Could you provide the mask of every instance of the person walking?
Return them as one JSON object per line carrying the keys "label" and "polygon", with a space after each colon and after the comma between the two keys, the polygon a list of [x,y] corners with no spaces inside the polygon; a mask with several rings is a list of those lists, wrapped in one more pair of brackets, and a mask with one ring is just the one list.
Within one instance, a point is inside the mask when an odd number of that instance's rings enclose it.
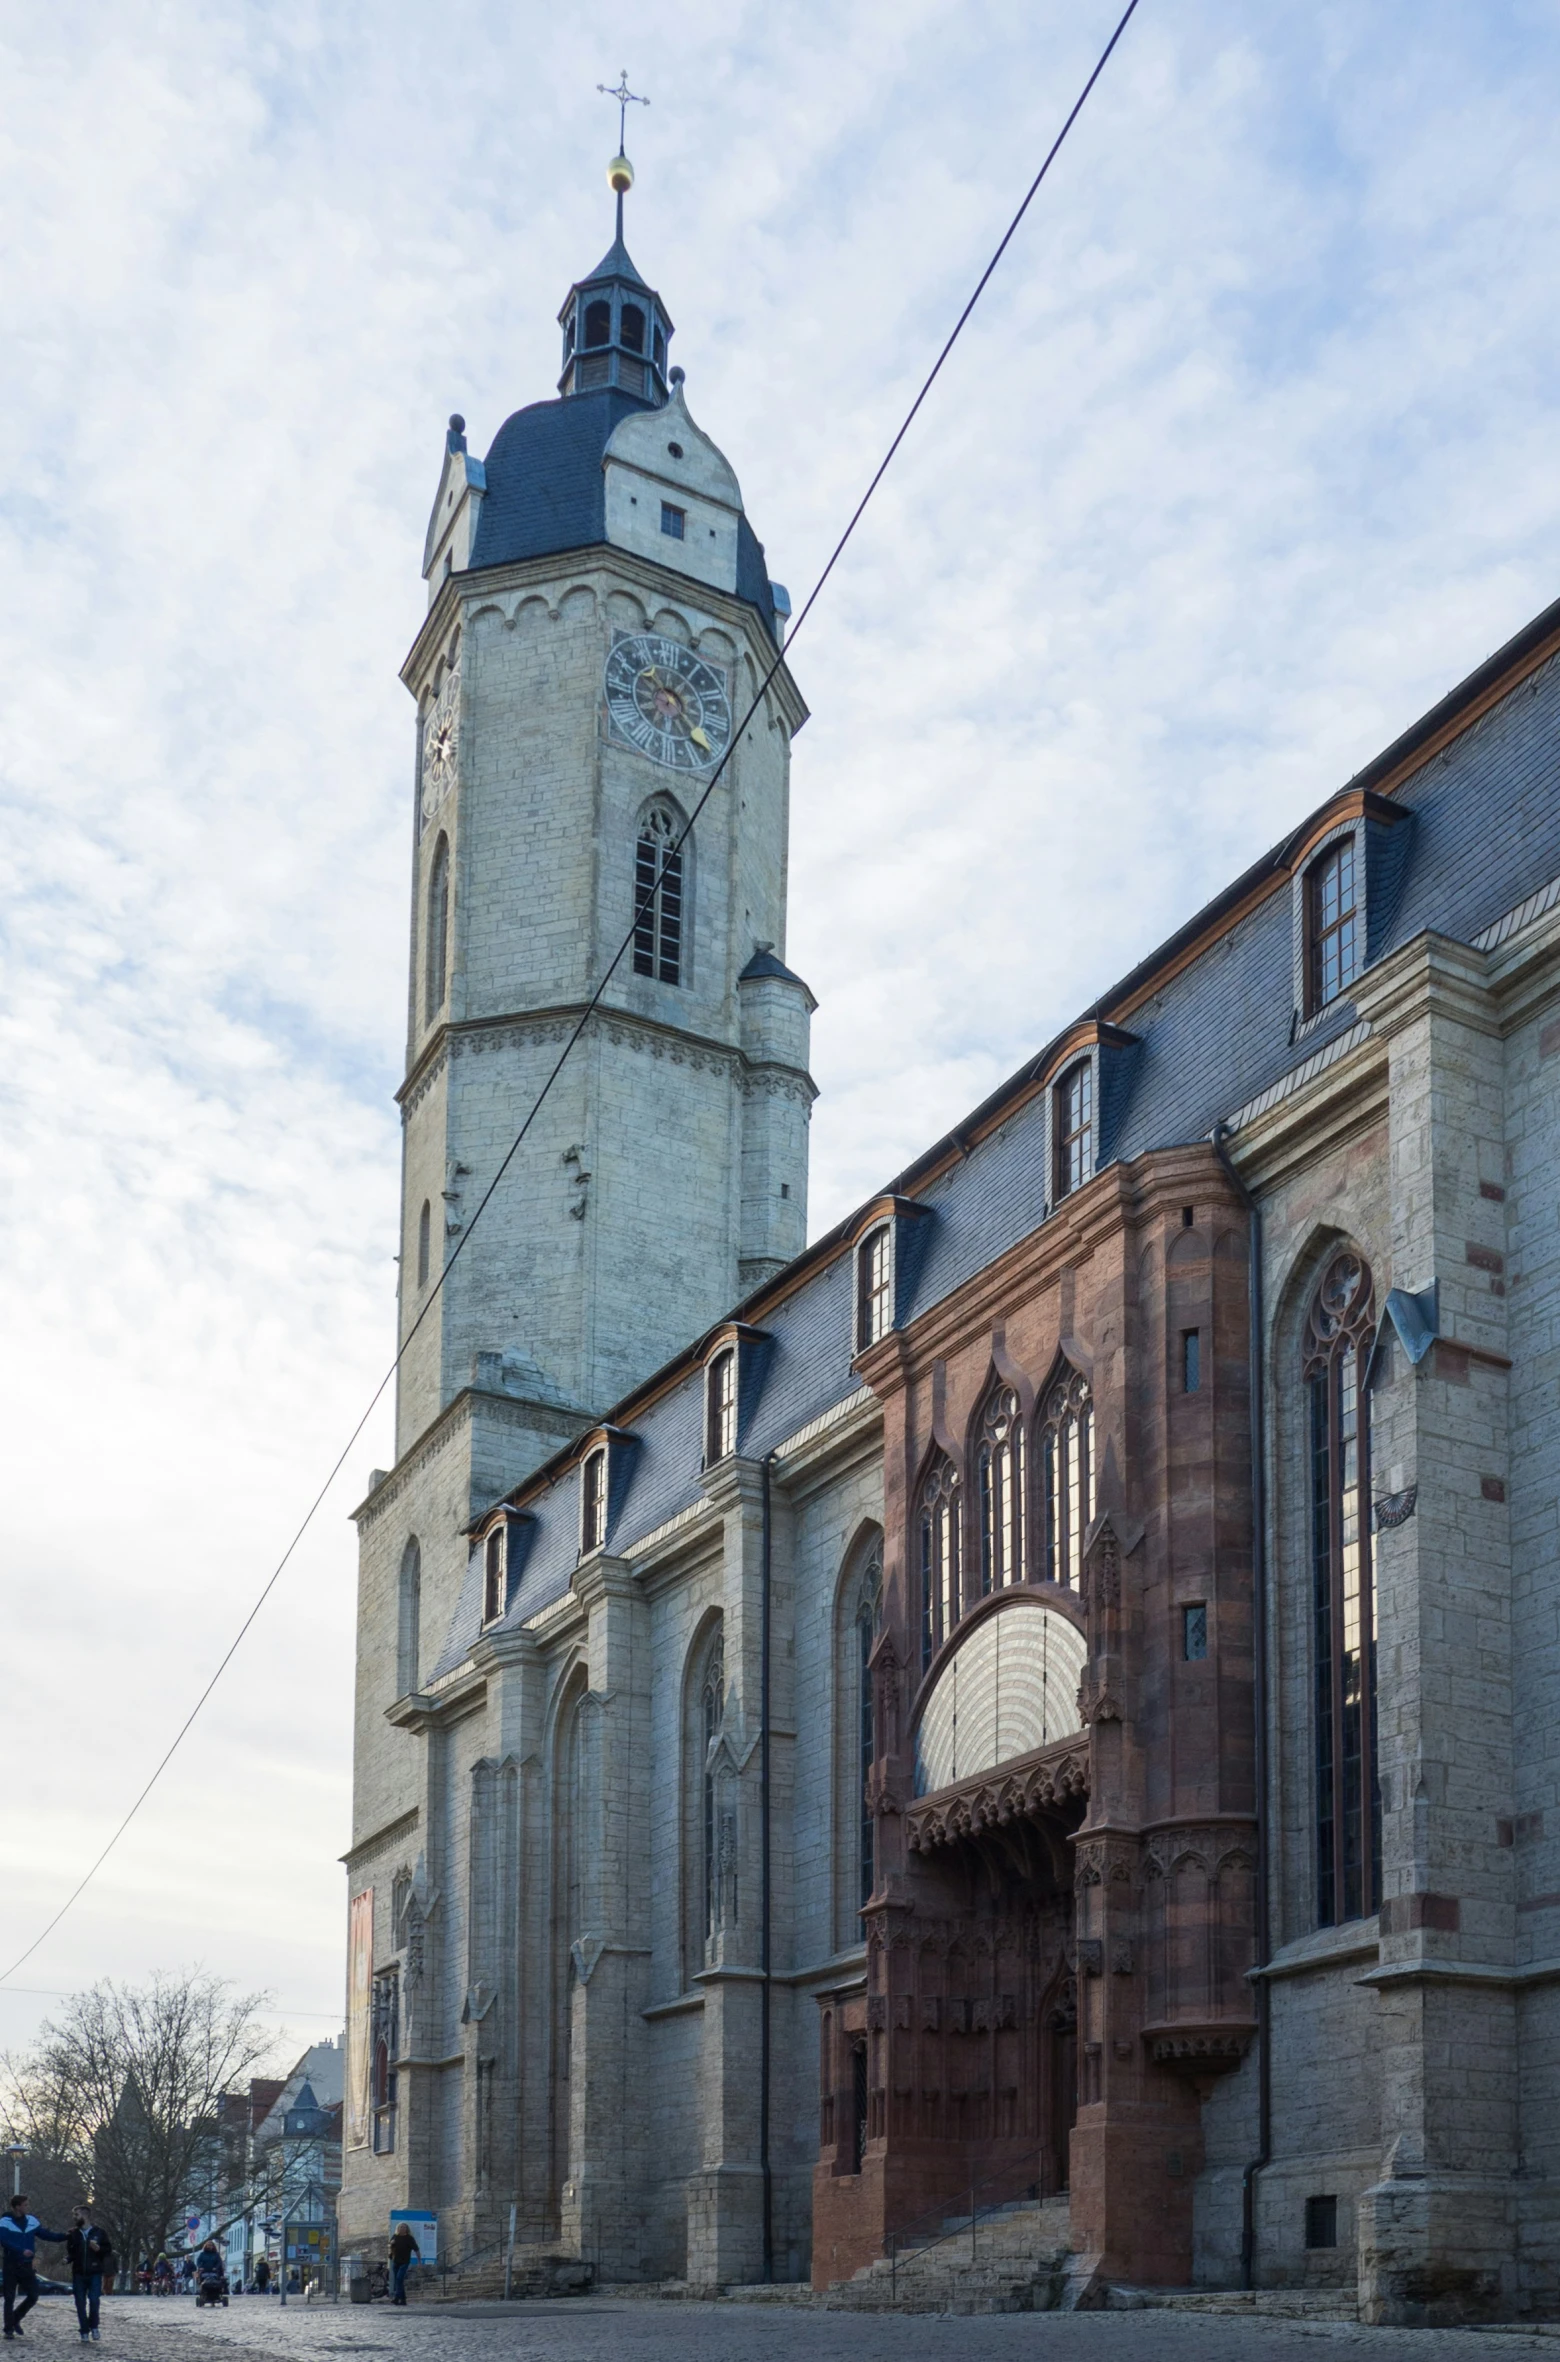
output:
{"label": "person walking", "polygon": [[408,2224],[403,2221],[398,2224],[389,2244],[389,2255],[392,2271],[392,2305],[406,2306],[405,2284],[408,2272],[414,2255],[420,2260],[420,2248]]}
{"label": "person walking", "polygon": [[74,2211],[73,2226],[65,2241],[71,2268],[72,2286],[82,2342],[99,2342],[99,2313],[104,2276],[111,2268],[115,2254],[107,2232],[95,2224],[86,2210],[79,2207]]}
{"label": "person walking", "polygon": [[0,2270],[3,2274],[3,2327],[6,2341],[23,2334],[23,2317],[37,2301],[38,2291],[35,2263],[36,2242],[63,2243],[68,2235],[47,2230],[28,2210],[25,2192],[16,2194],[7,2212],[0,2216]]}

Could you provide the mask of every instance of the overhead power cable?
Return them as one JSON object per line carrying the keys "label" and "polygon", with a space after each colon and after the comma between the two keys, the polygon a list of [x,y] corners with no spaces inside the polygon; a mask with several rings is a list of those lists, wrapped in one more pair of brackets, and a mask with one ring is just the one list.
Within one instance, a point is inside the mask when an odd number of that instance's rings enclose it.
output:
{"label": "overhead power cable", "polygon": [[435,1284],[258,1597],[152,1773],[81,1880],[36,1938],[0,1977],[1,1987],[22,1967],[74,1905],[128,1829],[190,1730],[301,1542],[463,1252],[633,942],[638,927],[703,810],[836,567],[1135,12],[1139,0],[1130,0],[929,370],[787,635],[674,843],[667,847],[654,879],[643,887],[627,932],[581,1012],[525,1118],[444,1265]]}

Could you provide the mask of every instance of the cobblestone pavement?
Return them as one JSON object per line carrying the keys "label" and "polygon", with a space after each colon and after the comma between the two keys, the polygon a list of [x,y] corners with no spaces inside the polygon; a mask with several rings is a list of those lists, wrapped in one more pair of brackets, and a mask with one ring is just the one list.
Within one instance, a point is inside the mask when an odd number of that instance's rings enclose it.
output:
{"label": "cobblestone pavement", "polygon": [[[845,2315],[779,2307],[587,2297],[571,2301],[500,2306],[310,2307],[261,2299],[237,2299],[226,2312],[197,2312],[187,2299],[106,2301],[100,2353],[107,2362],[328,2362],[335,2356],[407,2357],[409,2362],[1010,2362],[1224,2362],[1327,2362],[1331,2348],[1390,2362],[1520,2362],[1539,2355],[1560,2362],[1560,2342],[1525,2332],[1372,2330],[1339,2324],[1245,2321],[1155,2312],[967,2317]],[[43,2300],[12,2350],[14,2358],[81,2350],[69,2299]]]}

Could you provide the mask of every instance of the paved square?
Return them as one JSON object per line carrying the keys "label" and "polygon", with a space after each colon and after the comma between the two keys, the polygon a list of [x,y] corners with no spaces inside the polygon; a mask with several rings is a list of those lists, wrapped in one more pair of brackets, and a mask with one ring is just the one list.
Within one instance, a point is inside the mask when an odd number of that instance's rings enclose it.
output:
{"label": "paved square", "polygon": [[[505,2306],[314,2307],[246,2297],[225,2311],[197,2313],[189,2300],[122,2299],[106,2302],[100,2354],[109,2362],[279,2362],[279,2358],[408,2357],[410,2362],[977,2362],[1226,2362],[1321,2362],[1338,2348],[1390,2362],[1482,2362],[1560,2355],[1560,2340],[1519,2330],[1433,2331],[1365,2329],[1352,2325],[1250,2321],[1159,2313],[991,2316],[862,2316],[780,2307],[589,2297],[578,2300]],[[80,2351],[70,2300],[52,2297],[39,2305],[12,2355]]]}

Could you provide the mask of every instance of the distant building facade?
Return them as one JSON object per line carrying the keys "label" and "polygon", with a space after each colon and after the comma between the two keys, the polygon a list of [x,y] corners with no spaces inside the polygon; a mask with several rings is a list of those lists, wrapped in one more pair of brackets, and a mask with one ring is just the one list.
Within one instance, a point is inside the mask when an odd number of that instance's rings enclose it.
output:
{"label": "distant building facade", "polygon": [[[970,2191],[1068,2193],[1081,2288],[1099,2279],[1355,2286],[1370,2320],[1506,2315],[1559,2302],[1560,1809],[1547,1734],[1560,1693],[1554,1542],[1560,1373],[1560,607],[1547,611],[865,1207],[805,1249],[808,990],[785,964],[788,749],[806,711],[782,661],[783,616],[729,465],[691,418],[667,356],[672,324],[619,237],[566,302],[560,396],[514,414],[479,463],[453,423],[425,554],[431,606],[402,675],[418,706],[396,1463],[362,1503],[352,1899],[363,1948],[345,2103],[343,2245],[381,2238],[392,2206],[432,2207],[455,2270],[497,2255],[509,2223],[618,2277],[845,2279],[908,2223]],[[632,945],[466,1249],[463,1231],[630,922]],[[667,855],[732,738],[735,754],[676,862]]]}

